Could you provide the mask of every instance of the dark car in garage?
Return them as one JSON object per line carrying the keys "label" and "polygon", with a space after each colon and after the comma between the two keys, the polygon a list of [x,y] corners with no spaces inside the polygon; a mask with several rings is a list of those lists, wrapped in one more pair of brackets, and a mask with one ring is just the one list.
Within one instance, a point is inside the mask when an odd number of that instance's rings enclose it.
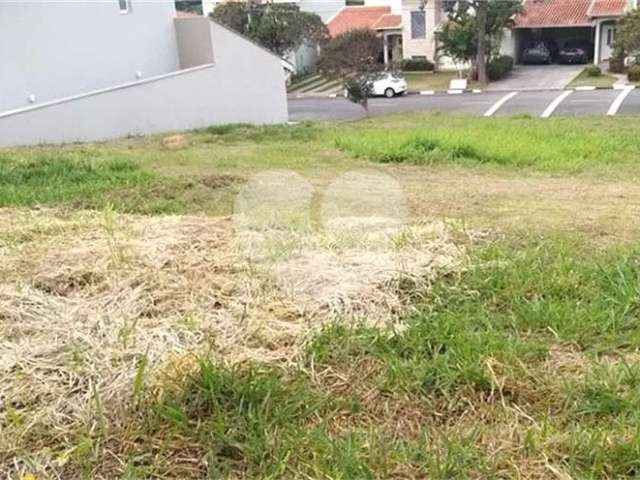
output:
{"label": "dark car in garage", "polygon": [[593,44],[587,41],[581,40],[571,40],[573,41],[568,41],[560,51],[558,57],[559,63],[568,64],[585,64],[589,62],[593,54]]}
{"label": "dark car in garage", "polygon": [[551,51],[544,42],[537,42],[531,43],[522,51],[521,61],[525,64],[551,64],[553,60],[552,52]]}

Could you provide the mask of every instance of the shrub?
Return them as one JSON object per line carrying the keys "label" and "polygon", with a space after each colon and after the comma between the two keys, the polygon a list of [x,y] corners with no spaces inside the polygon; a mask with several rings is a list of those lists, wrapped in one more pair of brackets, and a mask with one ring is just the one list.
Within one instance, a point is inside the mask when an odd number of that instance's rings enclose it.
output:
{"label": "shrub", "polygon": [[490,60],[487,66],[487,74],[490,80],[493,81],[499,80],[505,77],[512,71],[514,63],[514,59],[510,56],[506,55],[502,55],[494,58]]}
{"label": "shrub", "polygon": [[628,80],[632,82],[640,82],[640,65],[632,65],[628,70]]}
{"label": "shrub", "polygon": [[602,76],[602,71],[600,67],[596,65],[591,65],[587,67],[586,66],[585,71],[587,76],[590,77],[598,77]]}
{"label": "shrub", "polygon": [[426,59],[406,59],[401,62],[401,67],[403,71],[413,72],[414,71],[418,72],[421,71],[434,71],[435,67],[434,63]]}
{"label": "shrub", "polygon": [[609,59],[609,72],[614,73],[620,74],[624,72],[625,66],[625,53],[616,49],[613,56]]}

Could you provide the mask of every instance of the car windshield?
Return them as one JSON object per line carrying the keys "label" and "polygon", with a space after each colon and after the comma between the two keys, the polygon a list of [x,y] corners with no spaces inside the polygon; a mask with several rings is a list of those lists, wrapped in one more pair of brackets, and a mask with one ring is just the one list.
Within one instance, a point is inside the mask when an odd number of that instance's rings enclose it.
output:
{"label": "car windshield", "polygon": [[544,43],[531,43],[528,48],[528,49],[533,50],[547,50],[546,45],[545,47]]}

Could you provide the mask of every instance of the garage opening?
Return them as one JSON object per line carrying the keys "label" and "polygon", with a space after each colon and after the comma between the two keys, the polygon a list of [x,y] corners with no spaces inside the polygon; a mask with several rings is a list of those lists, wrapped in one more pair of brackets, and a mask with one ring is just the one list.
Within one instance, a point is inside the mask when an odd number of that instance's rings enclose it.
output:
{"label": "garage opening", "polygon": [[593,60],[593,47],[595,35],[595,30],[590,26],[584,27],[565,27],[543,28],[518,28],[514,30],[515,38],[515,43],[516,61],[520,64],[524,62],[523,53],[526,48],[537,43],[543,42],[545,46],[549,49],[552,59],[552,63],[558,63],[560,51],[569,44],[580,44],[582,43],[590,45],[588,62]]}

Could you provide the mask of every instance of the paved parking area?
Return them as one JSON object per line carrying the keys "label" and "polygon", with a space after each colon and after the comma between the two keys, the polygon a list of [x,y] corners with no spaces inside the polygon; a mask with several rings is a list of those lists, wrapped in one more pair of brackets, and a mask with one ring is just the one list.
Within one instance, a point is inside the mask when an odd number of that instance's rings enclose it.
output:
{"label": "paved parking area", "polygon": [[515,91],[538,90],[562,90],[584,69],[585,65],[516,65],[510,75],[506,78],[496,82],[492,82],[488,89],[491,91]]}
{"label": "paved parking area", "polygon": [[[640,90],[634,90],[629,93],[616,90],[574,91],[487,92],[476,94],[468,93],[460,95],[441,94],[430,96],[415,95],[388,99],[375,98],[370,101],[370,115],[376,115],[418,111],[473,115],[478,116],[499,116],[530,115],[535,117],[619,114],[632,115],[640,115]],[[289,99],[290,121],[314,120],[319,121],[360,119],[365,116],[362,108],[342,98]],[[618,98],[619,105],[615,106]]]}

